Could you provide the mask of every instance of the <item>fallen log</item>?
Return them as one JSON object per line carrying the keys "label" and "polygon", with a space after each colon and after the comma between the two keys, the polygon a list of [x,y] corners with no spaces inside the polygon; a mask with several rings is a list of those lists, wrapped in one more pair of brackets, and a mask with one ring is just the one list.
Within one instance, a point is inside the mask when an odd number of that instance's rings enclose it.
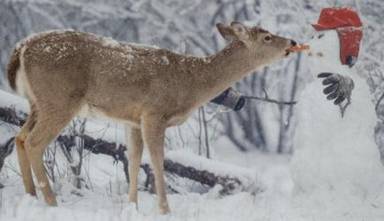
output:
{"label": "fallen log", "polygon": [[[184,157],[179,154],[167,155],[164,164],[165,172],[171,174],[198,182],[205,186],[212,187],[219,185],[222,187],[220,193],[224,195],[242,191],[249,191],[255,193],[261,191],[260,183],[257,183],[251,173],[244,168],[237,168],[235,173],[227,174],[227,170],[222,172],[210,171],[213,168],[219,168],[225,164],[194,155],[189,157],[187,163]],[[128,168],[128,160],[125,153],[126,147],[120,144],[117,148],[115,143],[106,141],[102,139],[94,138],[83,133],[80,138],[83,139],[85,149],[95,154],[104,154],[112,157],[117,161],[122,163],[127,180],[129,183]],[[0,121],[20,127],[24,124],[27,114],[22,111],[9,107],[0,107]],[[6,157],[10,155],[14,147],[13,142],[14,138],[10,138],[4,145],[0,145],[0,171]],[[61,145],[66,148],[70,148],[76,145],[75,140],[77,135],[68,135],[62,134],[55,140]],[[145,185],[148,190],[153,190],[154,186],[154,180],[152,172],[148,162],[144,162],[141,166],[147,176]],[[193,164],[192,161],[197,161],[199,164]]]}

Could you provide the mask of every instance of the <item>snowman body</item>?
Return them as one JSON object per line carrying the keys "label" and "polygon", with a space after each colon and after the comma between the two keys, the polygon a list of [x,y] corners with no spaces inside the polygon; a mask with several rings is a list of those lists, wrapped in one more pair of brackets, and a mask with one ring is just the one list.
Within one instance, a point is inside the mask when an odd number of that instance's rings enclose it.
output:
{"label": "snowman body", "polygon": [[291,172],[295,187],[294,192],[303,195],[318,193],[324,198],[324,194],[336,198],[342,197],[375,198],[383,190],[384,178],[384,169],[380,161],[380,154],[374,140],[374,130],[377,120],[373,103],[372,104],[369,88],[365,80],[357,74],[355,69],[341,64],[340,59],[339,39],[336,30],[328,30],[317,33],[313,40],[309,42],[312,56],[308,57],[310,64],[310,73],[315,79],[318,74],[324,72],[337,73],[352,78],[355,86],[351,96],[351,103],[345,111],[344,117],[341,116],[340,107],[327,100],[323,92],[324,87],[320,80],[314,80],[305,87],[298,99],[298,103],[295,108],[298,114],[297,125],[294,141],[294,154],[291,160]]}

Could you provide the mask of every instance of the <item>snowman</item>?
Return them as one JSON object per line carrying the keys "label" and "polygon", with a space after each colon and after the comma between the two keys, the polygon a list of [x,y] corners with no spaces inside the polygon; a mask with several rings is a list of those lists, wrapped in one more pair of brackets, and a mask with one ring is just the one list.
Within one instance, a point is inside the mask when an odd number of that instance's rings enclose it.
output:
{"label": "snowman", "polygon": [[294,196],[315,199],[319,202],[331,204],[337,201],[342,201],[347,204],[359,202],[365,202],[372,203],[382,199],[384,183],[384,169],[380,161],[379,151],[374,141],[374,129],[377,120],[369,89],[365,79],[358,75],[354,65],[357,61],[362,33],[362,24],[357,13],[349,8],[326,8],[321,11],[318,23],[313,25],[317,33],[309,43],[308,59],[310,63],[310,74],[321,79],[312,82],[306,86],[298,99],[296,110],[298,114],[298,123],[294,141],[294,152],[291,162],[291,173],[294,184]]}

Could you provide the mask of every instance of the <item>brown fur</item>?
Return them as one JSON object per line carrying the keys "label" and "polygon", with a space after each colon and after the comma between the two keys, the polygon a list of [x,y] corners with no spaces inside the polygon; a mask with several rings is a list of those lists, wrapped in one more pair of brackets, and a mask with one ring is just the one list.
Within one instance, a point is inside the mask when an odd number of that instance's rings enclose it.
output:
{"label": "brown fur", "polygon": [[[96,112],[124,122],[132,129],[126,133],[131,136],[129,149],[130,177],[129,201],[137,203],[137,178],[144,144],[149,150],[155,177],[155,185],[159,200],[159,207],[162,214],[169,211],[165,190],[163,171],[164,149],[164,136],[166,128],[181,123],[187,119],[191,112],[252,71],[262,66],[284,57],[287,49],[291,47],[292,41],[269,33],[256,27],[250,28],[238,23],[233,23],[229,26],[218,24],[218,29],[224,38],[231,40],[230,44],[217,54],[203,58],[178,54],[165,49],[137,46],[125,43],[110,42],[101,37],[92,34],[70,31],[59,33],[42,34],[23,41],[23,45],[11,59],[12,64],[16,59],[21,61],[19,74],[24,75],[23,88],[33,108],[28,123],[22,129],[17,140],[19,157],[24,183],[28,193],[35,194],[35,188],[32,179],[30,167],[31,165],[47,203],[51,205],[57,204],[44,171],[42,157],[45,147],[54,139],[73,117],[86,107],[91,112]],[[9,75],[11,84],[15,83],[15,68],[11,68]]]}
{"label": "brown fur", "polygon": [[7,67],[7,76],[10,87],[14,90],[16,90],[16,78],[17,70],[19,69],[20,65],[20,58],[19,60],[20,52],[20,47],[14,49],[11,55],[11,57]]}

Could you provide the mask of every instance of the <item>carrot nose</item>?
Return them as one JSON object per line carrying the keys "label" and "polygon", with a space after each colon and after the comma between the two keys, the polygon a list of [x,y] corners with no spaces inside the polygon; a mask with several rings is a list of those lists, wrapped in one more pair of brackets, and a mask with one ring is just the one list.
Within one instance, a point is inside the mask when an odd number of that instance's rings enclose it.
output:
{"label": "carrot nose", "polygon": [[310,48],[310,46],[309,45],[301,44],[297,45],[297,44],[288,49],[290,52],[301,52],[307,50],[311,49]]}

